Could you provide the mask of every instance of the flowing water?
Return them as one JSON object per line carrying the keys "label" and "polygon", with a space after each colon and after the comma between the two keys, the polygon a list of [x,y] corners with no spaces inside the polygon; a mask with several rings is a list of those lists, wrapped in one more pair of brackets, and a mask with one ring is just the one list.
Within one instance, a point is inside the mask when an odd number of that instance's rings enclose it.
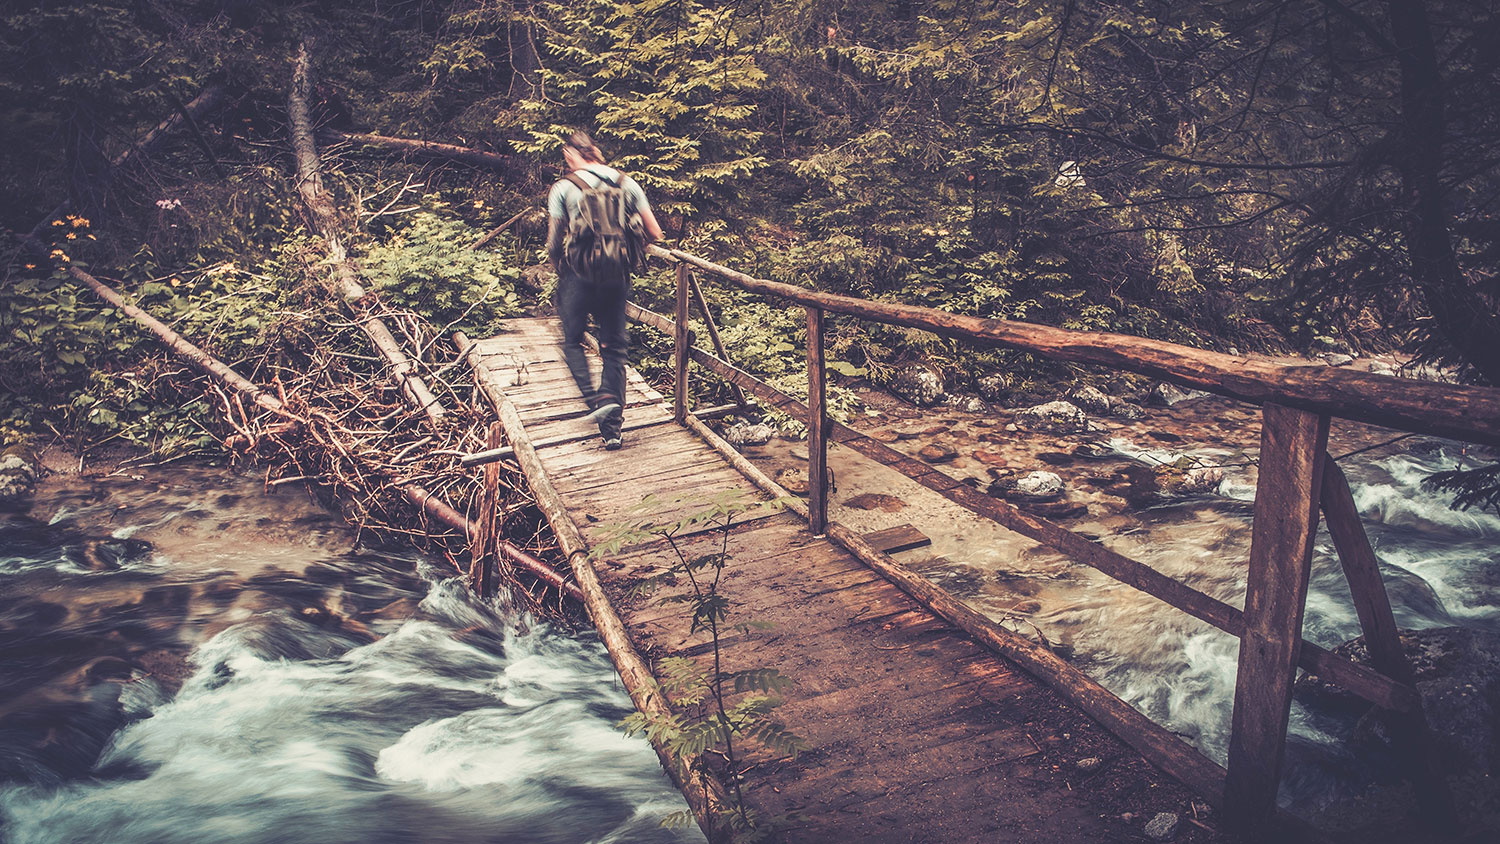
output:
{"label": "flowing water", "polygon": [[696,827],[664,828],[661,821],[686,809],[645,740],[627,738],[614,726],[631,708],[606,653],[594,637],[551,628],[495,603],[478,601],[444,571],[410,550],[366,547],[339,520],[292,491],[264,497],[260,483],[201,467],[90,482],[74,480],[43,490],[29,517],[10,516],[0,523],[0,836],[7,844],[125,842],[660,842],[702,841]]}

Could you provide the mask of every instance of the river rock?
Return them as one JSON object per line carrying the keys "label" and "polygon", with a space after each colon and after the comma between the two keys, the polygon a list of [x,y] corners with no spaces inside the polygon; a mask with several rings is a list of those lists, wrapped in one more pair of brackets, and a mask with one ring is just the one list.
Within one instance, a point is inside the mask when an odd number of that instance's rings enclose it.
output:
{"label": "river rock", "polygon": [[787,468],[779,471],[774,478],[775,482],[791,493],[799,495],[808,493],[809,487],[806,472],[797,469]]}
{"label": "river rock", "polygon": [[976,388],[979,396],[987,402],[996,403],[1003,403],[1011,395],[1013,388],[1013,379],[1008,373],[991,373],[977,379]]}
{"label": "river rock", "polygon": [[1023,476],[1011,478],[997,478],[991,487],[990,494],[997,497],[1014,498],[1036,502],[1054,501],[1061,498],[1065,490],[1064,481],[1055,473],[1043,471],[1033,471]]}
{"label": "river rock", "polygon": [[1089,773],[1099,768],[1102,764],[1102,759],[1099,757],[1089,757],[1079,760],[1074,764],[1080,772]]}
{"label": "river rock", "polygon": [[940,402],[945,390],[943,377],[935,368],[923,363],[908,363],[897,368],[888,385],[891,391],[900,397],[920,407],[930,407]]}
{"label": "river rock", "polygon": [[981,463],[990,466],[1004,466],[1009,462],[1002,451],[984,449],[980,449],[973,452],[972,456]]}
{"label": "river rock", "polygon": [[1322,355],[1322,360],[1330,366],[1346,366],[1354,362],[1354,358],[1348,354],[1338,353],[1326,353]]}
{"label": "river rock", "polygon": [[11,452],[0,457],[0,507],[11,509],[19,509],[24,506],[35,486],[39,473],[37,463],[19,453]]}
{"label": "river rock", "polygon": [[843,502],[844,506],[856,509],[867,510],[879,510],[885,512],[898,512],[907,506],[903,500],[895,496],[882,493],[865,493],[853,497]]}
{"label": "river rock", "polygon": [[1120,400],[1111,400],[1110,414],[1115,418],[1127,421],[1135,421],[1145,418],[1147,412],[1139,405],[1131,402]]}
{"label": "river rock", "polygon": [[980,414],[989,412],[990,408],[983,400],[977,397],[952,394],[948,394],[943,401],[944,405],[962,413]]}
{"label": "river rock", "polygon": [[[1400,638],[1413,669],[1441,769],[1455,773],[1473,772],[1484,777],[1500,770],[1500,632],[1466,628],[1450,627],[1401,632]],[[1305,705],[1325,710],[1363,713],[1348,741],[1352,750],[1383,750],[1390,732],[1383,713],[1332,683],[1314,675],[1307,675],[1297,683],[1295,697]],[[1335,653],[1368,665],[1368,651],[1362,636],[1335,648]]]}
{"label": "river rock", "polygon": [[1310,345],[1316,351],[1327,354],[1341,354],[1352,358],[1355,352],[1352,346],[1345,340],[1326,335],[1316,335]]}
{"label": "river rock", "polygon": [[1053,401],[1023,409],[1015,414],[1013,423],[1019,430],[1064,433],[1086,430],[1088,426],[1087,415],[1075,405],[1065,401]]}
{"label": "river rock", "polygon": [[882,443],[894,443],[900,439],[899,434],[891,429],[878,429],[867,433],[870,438]]}
{"label": "river rock", "polygon": [[951,461],[958,457],[957,451],[950,446],[943,444],[931,443],[922,447],[918,454],[920,458],[930,463],[941,463]]}
{"label": "river rock", "polygon": [[1175,836],[1180,820],[1178,815],[1174,813],[1158,813],[1145,825],[1144,832],[1151,839],[1155,841],[1169,841]]}
{"label": "river rock", "polygon": [[1086,385],[1075,388],[1067,395],[1066,400],[1088,413],[1102,416],[1109,414],[1112,403],[1110,397],[1095,387]]}
{"label": "river rock", "polygon": [[741,422],[728,429],[723,436],[725,440],[736,447],[765,445],[776,435],[776,430],[770,426],[763,423],[754,424],[746,422]]}
{"label": "river rock", "polygon": [[1112,458],[1118,454],[1115,448],[1106,443],[1095,441],[1081,443],[1070,452],[1075,457],[1094,460]]}
{"label": "river rock", "polygon": [[1153,405],[1170,407],[1186,401],[1190,401],[1204,397],[1210,394],[1201,391],[1181,388],[1166,382],[1159,382],[1152,390],[1148,398],[1148,403]]}

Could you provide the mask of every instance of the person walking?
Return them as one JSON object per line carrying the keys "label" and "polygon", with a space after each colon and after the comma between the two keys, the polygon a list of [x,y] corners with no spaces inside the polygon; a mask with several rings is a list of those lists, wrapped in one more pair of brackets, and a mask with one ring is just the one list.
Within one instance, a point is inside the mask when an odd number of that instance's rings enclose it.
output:
{"label": "person walking", "polygon": [[[632,178],[609,166],[589,135],[581,131],[573,133],[563,144],[562,152],[567,174],[553,185],[548,198],[549,226],[548,255],[558,276],[556,303],[563,329],[562,352],[570,373],[591,410],[584,417],[598,424],[605,449],[614,450],[622,446],[623,408],[625,392],[625,367],[628,350],[625,307],[628,298],[630,273],[646,243],[662,239],[662,232],[643,190]],[[602,238],[592,227],[611,202],[616,204],[626,240],[636,237],[635,252],[627,261],[610,251],[624,246],[623,242],[607,249],[596,243]],[[598,389],[593,385],[582,343],[590,316],[596,324],[603,368]]]}

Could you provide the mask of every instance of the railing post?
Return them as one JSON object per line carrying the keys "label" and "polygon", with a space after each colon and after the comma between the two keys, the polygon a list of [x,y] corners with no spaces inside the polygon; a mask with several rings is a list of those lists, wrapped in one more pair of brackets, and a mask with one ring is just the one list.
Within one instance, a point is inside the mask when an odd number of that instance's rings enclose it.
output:
{"label": "railing post", "polygon": [[1263,408],[1263,426],[1244,615],[1245,632],[1241,638],[1224,801],[1228,827],[1251,840],[1266,832],[1274,815],[1299,648],[1318,513],[1329,417],[1268,402]]}
{"label": "railing post", "polygon": [[686,263],[678,262],[676,274],[676,292],[674,346],[674,418],[680,424],[685,423],[688,412],[688,368],[690,339],[688,327],[689,312],[689,292],[690,270]]}
{"label": "railing post", "polygon": [[816,535],[825,534],[827,522],[827,449],[826,374],[824,363],[824,311],[819,307],[806,307],[807,314],[808,430],[809,530]]}
{"label": "railing post", "polygon": [[[1323,513],[1349,586],[1373,668],[1390,678],[1415,688],[1415,673],[1405,653],[1373,548],[1363,527],[1346,476],[1332,459],[1325,455],[1320,499]],[[1411,712],[1389,712],[1392,746],[1408,772],[1423,816],[1431,821],[1436,831],[1453,836],[1458,828],[1454,804],[1442,769],[1435,758],[1430,730],[1420,698]]]}

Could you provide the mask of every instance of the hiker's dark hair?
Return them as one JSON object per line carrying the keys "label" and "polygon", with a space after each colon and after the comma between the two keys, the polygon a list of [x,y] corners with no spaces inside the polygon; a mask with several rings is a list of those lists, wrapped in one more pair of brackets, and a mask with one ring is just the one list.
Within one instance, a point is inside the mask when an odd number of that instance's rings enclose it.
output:
{"label": "hiker's dark hair", "polygon": [[576,131],[570,135],[564,144],[575,149],[588,161],[599,163],[606,163],[605,157],[588,134],[582,131]]}

